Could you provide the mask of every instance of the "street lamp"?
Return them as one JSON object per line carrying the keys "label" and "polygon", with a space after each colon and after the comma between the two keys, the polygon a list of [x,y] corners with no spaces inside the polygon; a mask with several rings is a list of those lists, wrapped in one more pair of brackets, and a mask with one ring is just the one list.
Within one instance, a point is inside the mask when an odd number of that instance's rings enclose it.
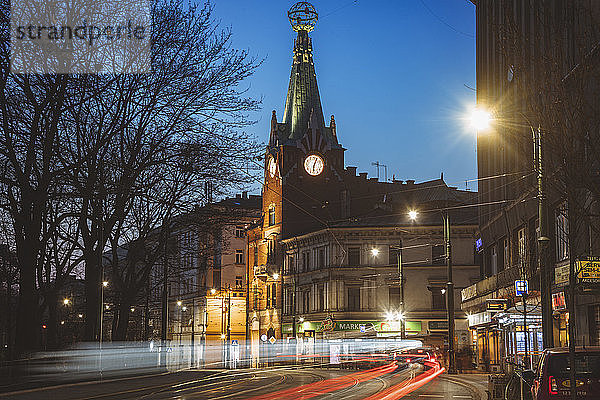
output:
{"label": "street lamp", "polygon": [[216,293],[216,289],[212,288],[210,290],[211,295],[217,294]]}
{"label": "street lamp", "polygon": [[63,299],[63,303],[66,307],[67,306],[70,304],[70,300],[68,298],[64,298],[66,299]]}
{"label": "street lamp", "polygon": [[273,278],[274,280],[278,280],[279,278],[279,273],[275,272],[274,274],[273,272]]}
{"label": "street lamp", "polygon": [[490,111],[482,108],[476,108],[471,112],[470,119],[470,125],[477,131],[487,131],[490,127],[493,120],[493,117]]}
{"label": "street lamp", "polygon": [[375,248],[372,248],[371,251],[371,253],[373,257],[377,257],[379,254],[379,249]]}
{"label": "street lamp", "polygon": [[415,210],[410,210],[408,213],[409,218],[413,221],[415,221],[416,220],[418,216],[418,212]]}

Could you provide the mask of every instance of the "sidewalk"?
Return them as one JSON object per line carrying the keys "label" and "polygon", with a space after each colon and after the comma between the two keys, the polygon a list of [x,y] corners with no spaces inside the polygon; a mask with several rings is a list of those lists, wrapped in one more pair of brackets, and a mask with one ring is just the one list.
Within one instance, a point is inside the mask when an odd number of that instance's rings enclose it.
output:
{"label": "sidewalk", "polygon": [[477,397],[474,397],[475,400],[488,400],[488,394],[487,394],[489,374],[485,373],[460,373],[462,374],[452,375],[444,374],[439,377],[442,379],[444,379],[456,384],[464,386]]}

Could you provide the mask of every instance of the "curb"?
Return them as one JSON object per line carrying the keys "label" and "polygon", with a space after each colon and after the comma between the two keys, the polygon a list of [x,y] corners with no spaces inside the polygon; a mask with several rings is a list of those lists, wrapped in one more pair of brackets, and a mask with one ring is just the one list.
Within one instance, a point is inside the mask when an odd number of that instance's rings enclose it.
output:
{"label": "curb", "polygon": [[484,391],[472,384],[461,380],[450,377],[447,375],[443,375],[438,378],[440,378],[464,387],[472,394],[474,400],[487,400],[488,396],[487,391]]}

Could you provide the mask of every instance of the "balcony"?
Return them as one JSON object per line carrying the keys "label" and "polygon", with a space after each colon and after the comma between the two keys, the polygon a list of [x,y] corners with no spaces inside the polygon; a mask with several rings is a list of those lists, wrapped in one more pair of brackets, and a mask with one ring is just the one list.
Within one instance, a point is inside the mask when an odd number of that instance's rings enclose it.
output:
{"label": "balcony", "polygon": [[[514,285],[515,280],[521,279],[521,268],[514,266],[504,270],[492,276],[478,282],[466,288],[461,291],[461,297],[463,302],[474,298],[482,296],[495,291],[501,288],[508,287]],[[535,277],[531,277],[528,279],[535,281]]]}

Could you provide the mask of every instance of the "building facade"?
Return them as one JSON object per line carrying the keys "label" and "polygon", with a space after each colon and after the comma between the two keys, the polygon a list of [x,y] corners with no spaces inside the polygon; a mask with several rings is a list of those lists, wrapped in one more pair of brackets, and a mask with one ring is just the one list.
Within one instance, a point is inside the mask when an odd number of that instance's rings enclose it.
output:
{"label": "building facade", "polygon": [[[597,2],[583,0],[571,2],[556,1],[476,0],[476,61],[478,106],[490,110],[494,119],[491,130],[478,134],[477,146],[480,206],[479,212],[480,244],[485,279],[462,291],[462,308],[468,313],[472,334],[477,337],[477,363],[480,369],[494,371],[504,369],[502,360],[507,357],[520,362],[526,354],[535,361],[544,347],[565,346],[568,342],[567,328],[569,320],[576,322],[576,344],[600,344],[600,322],[597,317],[600,304],[597,285],[579,288],[573,299],[568,299],[569,263],[581,257],[598,254],[598,237],[589,221],[578,225],[581,233],[570,258],[568,220],[571,216],[564,188],[579,178],[565,178],[572,156],[567,154],[565,137],[575,130],[582,138],[598,137],[597,129],[588,130],[596,115],[557,112],[556,104],[569,104],[576,97],[584,99],[588,90],[598,83],[597,25],[600,9]],[[527,281],[529,292],[526,297],[518,295],[516,281]],[[578,197],[583,203],[594,204],[594,198],[586,188]],[[576,317],[568,318],[567,305],[572,300],[576,305]],[[507,304],[503,310],[489,308],[497,299]],[[556,134],[567,120],[571,125],[564,135]],[[549,285],[541,286],[540,271],[548,278]],[[549,327],[544,338],[542,322],[545,318]],[[581,109],[598,103],[584,101]],[[584,161],[586,167],[592,170],[593,162]],[[540,228],[540,211],[546,224]],[[589,154],[582,150],[573,153]],[[540,198],[546,202],[540,207]]]}
{"label": "building facade", "polygon": [[[168,259],[168,317],[167,338],[173,348],[179,349],[169,361],[174,365],[186,365],[222,367],[229,360],[239,360],[244,356],[246,336],[247,284],[247,244],[246,231],[260,216],[261,197],[244,193],[203,207],[188,214],[178,216],[173,224],[171,250]],[[164,267],[161,261],[153,270],[150,284],[151,290],[151,333],[150,338],[158,341],[161,337]],[[230,343],[236,343],[238,347],[231,347]]]}

